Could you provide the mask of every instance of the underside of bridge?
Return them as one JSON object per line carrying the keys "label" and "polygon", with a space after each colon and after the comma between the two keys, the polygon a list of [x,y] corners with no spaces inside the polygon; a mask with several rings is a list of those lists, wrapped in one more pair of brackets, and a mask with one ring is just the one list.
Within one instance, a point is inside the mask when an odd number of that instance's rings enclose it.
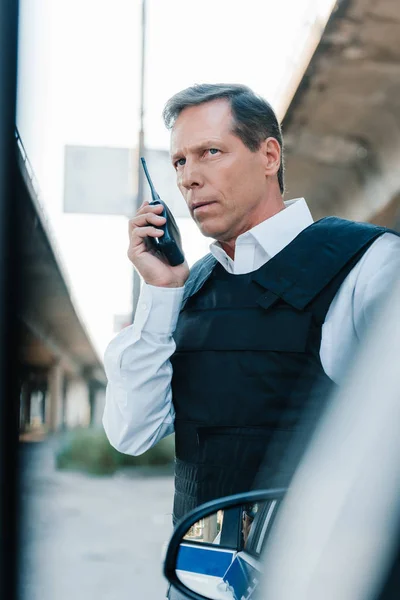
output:
{"label": "underside of bridge", "polygon": [[331,214],[357,220],[370,220],[399,228],[400,168],[400,2],[396,0],[341,0],[329,21],[321,40],[283,121],[286,163],[286,198],[302,196],[306,198],[315,219]]}
{"label": "underside of bridge", "polygon": [[106,381],[102,363],[94,348],[84,325],[79,316],[54,238],[35,189],[33,175],[21,141],[18,139],[18,198],[22,236],[21,271],[20,342],[21,386],[20,399],[21,403],[20,422],[22,430],[29,429],[33,422],[46,425],[47,429],[54,430],[64,427],[88,424],[94,420],[96,398],[104,389]]}

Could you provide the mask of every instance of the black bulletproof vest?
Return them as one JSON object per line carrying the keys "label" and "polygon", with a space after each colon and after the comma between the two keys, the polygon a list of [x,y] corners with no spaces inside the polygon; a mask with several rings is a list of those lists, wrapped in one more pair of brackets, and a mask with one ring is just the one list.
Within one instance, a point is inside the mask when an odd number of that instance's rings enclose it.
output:
{"label": "black bulletproof vest", "polygon": [[172,358],[173,373],[172,386],[175,417],[176,451],[174,519],[179,519],[189,510],[205,501],[251,489],[260,466],[263,462],[263,479],[260,485],[265,488],[272,482],[303,415],[313,389],[325,387],[330,381],[323,369],[320,359],[321,330],[330,304],[342,282],[373,241],[387,230],[372,225],[356,223],[330,217],[316,222],[301,233],[279,253],[258,270],[244,275],[231,275],[218,263],[199,289],[188,299],[181,312],[175,334],[176,350]]}

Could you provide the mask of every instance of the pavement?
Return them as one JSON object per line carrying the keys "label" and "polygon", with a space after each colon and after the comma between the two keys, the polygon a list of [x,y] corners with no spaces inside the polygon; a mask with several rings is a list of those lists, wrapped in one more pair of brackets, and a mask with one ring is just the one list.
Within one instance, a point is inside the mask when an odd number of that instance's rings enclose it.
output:
{"label": "pavement", "polygon": [[26,600],[161,600],[165,598],[167,583],[162,574],[162,558],[163,546],[172,532],[171,516],[173,493],[173,479],[170,473],[139,469],[123,470],[112,476],[95,477],[80,473],[57,471],[54,466],[54,450],[58,441],[52,438],[43,441],[21,443],[22,463],[22,489],[21,538],[20,599]]}

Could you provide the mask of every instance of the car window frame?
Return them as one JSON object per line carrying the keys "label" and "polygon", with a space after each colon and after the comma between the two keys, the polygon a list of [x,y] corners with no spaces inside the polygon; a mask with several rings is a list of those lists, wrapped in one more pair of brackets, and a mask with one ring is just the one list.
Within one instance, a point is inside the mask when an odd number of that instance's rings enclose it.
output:
{"label": "car window frame", "polygon": [[250,532],[248,542],[245,548],[243,548],[243,552],[248,554],[254,558],[259,559],[271,531],[281,500],[272,500],[265,502],[259,513],[255,517],[253,525],[254,525],[254,530]]}

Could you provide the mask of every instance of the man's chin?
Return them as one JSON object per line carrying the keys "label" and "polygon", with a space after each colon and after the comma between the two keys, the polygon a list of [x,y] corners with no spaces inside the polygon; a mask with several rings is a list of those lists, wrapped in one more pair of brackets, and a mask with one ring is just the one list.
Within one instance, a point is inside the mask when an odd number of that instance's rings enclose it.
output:
{"label": "man's chin", "polygon": [[203,236],[209,238],[218,239],[219,233],[219,231],[214,227],[210,224],[202,223],[200,223],[196,221],[196,223],[200,231]]}
{"label": "man's chin", "polygon": [[227,236],[226,228],[221,223],[218,223],[216,218],[213,219],[211,218],[196,219],[195,217],[192,217],[203,236],[217,240],[225,240]]}

